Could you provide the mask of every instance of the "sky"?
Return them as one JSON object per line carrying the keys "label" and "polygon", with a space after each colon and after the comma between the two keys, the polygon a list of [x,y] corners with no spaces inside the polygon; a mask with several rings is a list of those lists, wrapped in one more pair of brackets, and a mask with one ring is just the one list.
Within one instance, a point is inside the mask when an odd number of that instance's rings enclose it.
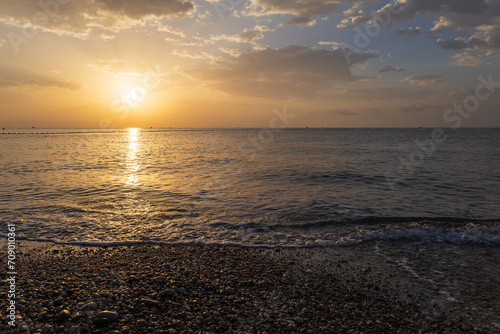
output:
{"label": "sky", "polygon": [[500,120],[500,0],[396,0],[390,1],[320,0],[49,0],[0,0],[0,127],[107,128],[138,127],[268,127],[277,113],[287,118],[289,127],[499,127]]}

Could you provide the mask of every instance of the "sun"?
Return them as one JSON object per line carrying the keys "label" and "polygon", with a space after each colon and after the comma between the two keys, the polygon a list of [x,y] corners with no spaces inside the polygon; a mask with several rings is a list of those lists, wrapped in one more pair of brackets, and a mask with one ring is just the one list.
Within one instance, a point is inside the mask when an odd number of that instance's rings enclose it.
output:
{"label": "sun", "polygon": [[121,96],[123,102],[130,106],[134,108],[138,107],[140,104],[144,102],[149,94],[149,90],[139,86],[124,91]]}

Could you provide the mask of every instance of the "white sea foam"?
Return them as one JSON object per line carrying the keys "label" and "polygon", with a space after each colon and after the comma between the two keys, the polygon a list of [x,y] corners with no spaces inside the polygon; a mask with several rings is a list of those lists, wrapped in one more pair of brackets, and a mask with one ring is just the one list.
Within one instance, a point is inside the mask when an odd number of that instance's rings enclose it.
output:
{"label": "white sea foam", "polygon": [[[228,245],[251,247],[324,247],[347,246],[376,241],[390,241],[405,240],[418,241],[426,243],[448,243],[460,245],[500,246],[500,223],[482,224],[468,224],[461,228],[447,228],[440,226],[431,226],[427,223],[402,224],[373,226],[368,229],[357,227],[349,233],[345,233],[345,228],[343,234],[325,231],[314,233],[303,234],[297,231],[275,231],[264,229],[258,232],[242,224],[235,229],[219,228],[212,228],[207,230],[188,228],[184,225],[176,226],[170,223],[153,235],[139,235],[134,233],[127,235],[119,232],[111,238],[109,233],[94,235],[83,229],[81,235],[74,235],[60,234],[54,237],[43,237],[30,235],[26,229],[18,235],[18,239],[90,246],[138,244],[136,243]],[[0,233],[3,238],[7,236]]]}

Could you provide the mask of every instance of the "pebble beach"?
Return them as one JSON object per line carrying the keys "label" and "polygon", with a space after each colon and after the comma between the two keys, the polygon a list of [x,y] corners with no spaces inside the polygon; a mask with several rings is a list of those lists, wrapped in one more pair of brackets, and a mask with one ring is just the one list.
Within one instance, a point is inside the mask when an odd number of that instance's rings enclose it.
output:
{"label": "pebble beach", "polygon": [[[497,247],[489,248],[474,247],[468,252],[476,257],[466,270],[475,271],[474,264],[481,267],[482,273],[473,278],[475,292],[464,286],[460,296],[443,293],[446,289],[454,293],[462,278],[455,268],[448,268],[455,273],[453,284],[440,282],[438,276],[418,277],[419,265],[426,266],[435,261],[432,256],[459,249],[451,245],[366,244],[357,246],[324,249],[248,248],[228,246],[138,244],[117,246],[91,247],[24,241],[18,241],[17,248],[19,266],[17,280],[16,327],[9,326],[6,321],[6,300],[0,306],[3,313],[0,333],[281,333],[493,333],[498,330],[500,252]],[[414,267],[408,268],[402,260],[411,253],[417,260]],[[464,283],[471,280],[469,272],[462,272]],[[461,258],[466,259],[463,253],[465,248],[460,246]],[[7,248],[2,240],[2,256]],[[8,284],[4,279],[2,291]]]}

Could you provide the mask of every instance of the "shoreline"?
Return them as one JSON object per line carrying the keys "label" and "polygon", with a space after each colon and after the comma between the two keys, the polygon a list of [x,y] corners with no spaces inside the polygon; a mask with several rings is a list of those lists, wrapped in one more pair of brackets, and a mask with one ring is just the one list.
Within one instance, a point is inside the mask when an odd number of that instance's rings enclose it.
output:
{"label": "shoreline", "polygon": [[[346,333],[353,332],[376,333],[420,333],[494,332],[500,330],[500,248],[403,241],[372,242],[345,247],[313,248],[248,248],[236,246],[168,245],[141,244],[117,246],[81,246],[17,240],[18,266],[17,287],[19,296],[15,329],[7,325],[6,310],[8,301],[4,296],[0,302],[1,315],[0,332],[5,333],[56,333],[276,333]],[[0,254],[6,259],[6,239],[0,241]],[[3,279],[1,291],[6,291],[7,285]]]}

